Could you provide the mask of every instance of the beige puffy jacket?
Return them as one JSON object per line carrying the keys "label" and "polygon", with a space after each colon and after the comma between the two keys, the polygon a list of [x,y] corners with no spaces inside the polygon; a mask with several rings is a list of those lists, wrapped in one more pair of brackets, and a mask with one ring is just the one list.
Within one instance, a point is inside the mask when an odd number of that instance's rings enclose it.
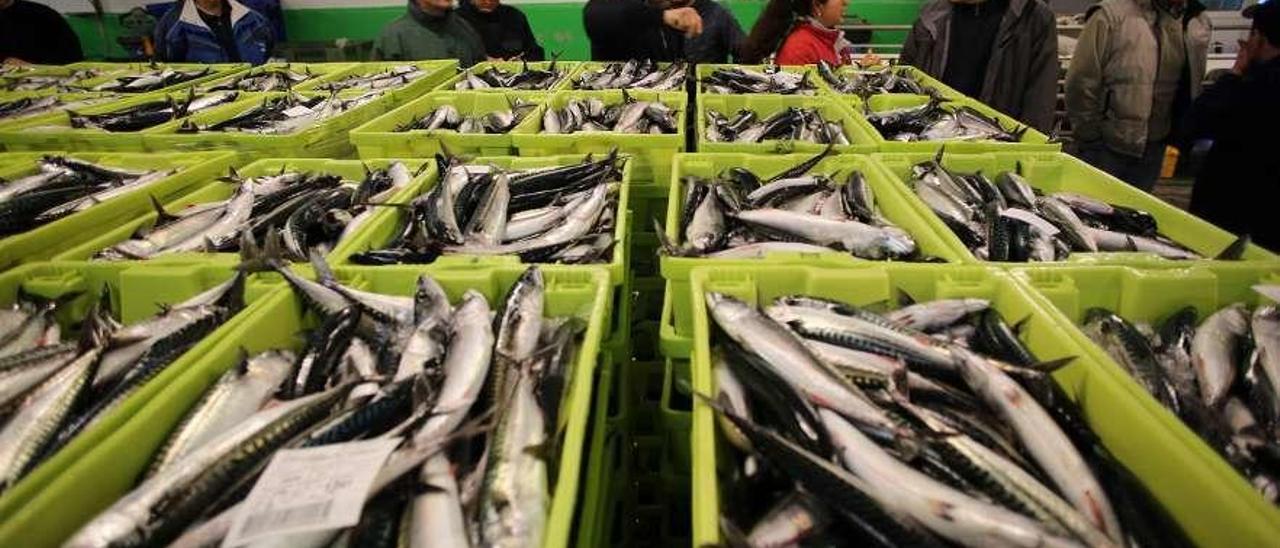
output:
{"label": "beige puffy jacket", "polygon": [[[1090,10],[1088,20],[1078,42],[1066,79],[1065,101],[1075,140],[1083,145],[1100,142],[1118,153],[1141,157],[1146,143],[1160,48],[1166,46],[1157,42],[1155,30],[1160,18],[1171,17],[1153,5],[1151,0],[1105,0]],[[1183,43],[1179,45],[1187,50],[1184,83],[1174,104],[1187,104],[1199,94],[1206,68],[1207,50],[1212,28],[1203,6],[1190,0],[1183,18]]]}

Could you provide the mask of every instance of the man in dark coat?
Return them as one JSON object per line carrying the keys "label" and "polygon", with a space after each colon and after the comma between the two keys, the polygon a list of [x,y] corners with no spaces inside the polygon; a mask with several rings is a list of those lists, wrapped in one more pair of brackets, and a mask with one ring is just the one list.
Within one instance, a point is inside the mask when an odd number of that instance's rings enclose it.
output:
{"label": "man in dark coat", "polygon": [[58,12],[41,4],[24,0],[0,0],[0,62],[17,61],[36,64],[66,64],[83,60],[83,55],[78,37]]}
{"label": "man in dark coat", "polygon": [[922,7],[919,16],[904,44],[900,58],[900,63],[913,65],[955,89],[1046,133],[1053,131],[1059,69],[1056,27],[1053,12],[1040,0],[931,0]]}
{"label": "man in dark coat", "polygon": [[702,18],[694,7],[669,7],[669,0],[588,0],[584,10],[584,25],[591,44],[593,61],[624,61],[634,59],[650,59],[656,61],[672,61],[683,58],[685,54],[685,37],[692,38],[702,34]]}
{"label": "man in dark coat", "polygon": [[1250,235],[1254,242],[1274,251],[1280,251],[1280,225],[1272,199],[1280,188],[1280,141],[1275,130],[1280,126],[1280,0],[1271,1],[1246,8],[1244,15],[1254,20],[1248,39],[1242,41],[1233,70],[1205,89],[1193,104],[1189,124],[1192,139],[1213,139],[1213,145],[1195,182],[1190,207],[1192,213],[1234,233]]}
{"label": "man in dark coat", "polygon": [[538,44],[526,16],[519,10],[513,7],[500,4],[499,0],[463,0],[460,5],[458,12],[481,37],[488,57],[504,59],[519,58],[530,61],[541,61],[545,59],[544,49]]}

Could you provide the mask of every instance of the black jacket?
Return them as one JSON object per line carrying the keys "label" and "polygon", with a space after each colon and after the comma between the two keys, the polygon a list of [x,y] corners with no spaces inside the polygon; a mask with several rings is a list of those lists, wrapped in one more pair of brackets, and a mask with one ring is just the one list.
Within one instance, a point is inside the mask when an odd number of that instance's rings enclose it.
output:
{"label": "black jacket", "polygon": [[[1060,67],[1057,52],[1057,32],[1053,13],[1041,0],[1011,0],[1000,24],[987,66],[980,94],[975,98],[1006,114],[1043,132],[1052,132],[1054,125],[1054,109],[1057,99],[1057,84]],[[939,80],[943,80],[949,60],[949,40],[953,6],[949,0],[932,0],[921,7],[919,17],[906,39],[899,59],[901,63],[915,66]]]}
{"label": "black jacket", "polygon": [[703,33],[694,38],[685,40],[685,52],[688,61],[695,63],[710,63],[721,64],[736,61],[739,49],[745,38],[742,28],[732,14],[715,0],[697,0],[692,4],[702,19]]}
{"label": "black jacket", "polygon": [[1254,67],[1243,77],[1227,73],[1205,89],[1192,105],[1188,126],[1194,139],[1213,139],[1213,145],[1195,182],[1190,207],[1192,213],[1236,234],[1249,234],[1254,242],[1273,251],[1280,251],[1280,226],[1272,200],[1280,188],[1280,144],[1275,128],[1280,127],[1280,57]]}
{"label": "black jacket", "polygon": [[502,3],[491,13],[480,12],[471,1],[461,2],[458,12],[482,38],[487,56],[507,59],[523,54],[522,59],[533,61],[541,61],[545,59],[544,49],[538,44],[526,17],[520,10]]}
{"label": "black jacket", "polygon": [[9,58],[17,58],[29,63],[44,64],[64,64],[82,61],[84,57],[78,37],[58,12],[46,6],[24,0],[17,0],[11,6],[0,11],[0,63]]}
{"label": "black jacket", "polygon": [[681,34],[665,25],[661,8],[649,6],[642,0],[589,0],[584,9],[584,25],[591,44],[593,61],[622,61],[634,59],[651,59],[657,61],[673,61],[684,56],[684,39]]}

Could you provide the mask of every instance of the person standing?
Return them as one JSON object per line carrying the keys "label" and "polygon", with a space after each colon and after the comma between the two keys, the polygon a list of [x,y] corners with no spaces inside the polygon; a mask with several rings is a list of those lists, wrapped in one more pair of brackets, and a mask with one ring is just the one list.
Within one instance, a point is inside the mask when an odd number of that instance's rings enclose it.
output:
{"label": "person standing", "polygon": [[1266,196],[1273,196],[1280,188],[1280,141],[1273,128],[1280,127],[1280,0],[1272,0],[1245,8],[1244,16],[1253,20],[1247,40],[1242,41],[1233,68],[1207,88],[1194,102],[1189,115],[1188,136],[1198,139],[1212,139],[1213,143],[1194,185],[1190,205],[1190,212],[1236,234],[1248,234],[1254,242],[1274,251],[1280,251],[1280,225]]}
{"label": "person standing", "polygon": [[1152,190],[1160,172],[1167,140],[1175,132],[1174,123],[1199,93],[1205,73],[1211,24],[1198,0],[1105,0],[1089,10],[1066,79],[1065,101],[1080,158],[1144,191]]}
{"label": "person standing", "polygon": [[504,59],[519,58],[530,61],[541,61],[545,59],[544,49],[538,44],[526,17],[521,11],[513,7],[500,4],[499,0],[469,0],[461,3],[458,13],[464,18],[481,37],[488,57]]}
{"label": "person standing", "polygon": [[265,17],[235,0],[192,0],[178,5],[173,9],[178,13],[176,21],[168,28],[158,46],[163,58],[171,62],[232,63],[244,62],[256,65],[264,63],[269,59],[275,43],[274,35],[269,22]]}
{"label": "person standing", "polygon": [[900,63],[912,65],[960,92],[972,97],[1045,133],[1053,132],[1059,68],[1055,14],[1039,0],[932,0],[921,8],[920,15],[907,37],[899,58]]}
{"label": "person standing", "polygon": [[384,27],[375,45],[375,55],[378,59],[399,61],[437,59],[458,59],[461,67],[468,67],[486,59],[484,45],[478,33],[456,11],[452,0],[408,0],[408,12]]}
{"label": "person standing", "polygon": [[78,37],[58,12],[44,5],[24,0],[0,0],[0,62],[9,63],[54,64],[64,64],[82,61],[84,57]]}
{"label": "person standing", "polygon": [[849,64],[853,59],[853,46],[837,27],[843,20],[848,0],[769,0],[743,46],[742,62],[749,64],[761,63],[776,51],[776,63],[780,65],[814,64],[822,60],[832,65]]}
{"label": "person standing", "polygon": [[694,7],[671,7],[668,0],[588,0],[583,12],[585,30],[591,43],[592,59],[598,61],[625,61],[635,59],[650,59],[656,61],[674,61],[683,57],[685,53],[685,40],[699,36],[703,29],[702,18]]}
{"label": "person standing", "polygon": [[741,46],[745,39],[745,34],[738,22],[730,12],[715,0],[693,0],[692,5],[701,18],[703,27],[701,35],[685,40],[685,58],[692,63],[707,63],[718,64],[727,63],[738,59]]}

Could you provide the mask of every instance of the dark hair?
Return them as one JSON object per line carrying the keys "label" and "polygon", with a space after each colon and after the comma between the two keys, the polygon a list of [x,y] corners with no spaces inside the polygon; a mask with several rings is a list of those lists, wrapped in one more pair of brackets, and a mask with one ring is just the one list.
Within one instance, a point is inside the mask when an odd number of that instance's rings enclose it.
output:
{"label": "dark hair", "polygon": [[741,46],[741,57],[738,62],[745,64],[759,64],[777,49],[797,18],[811,15],[814,1],[818,1],[824,3],[828,0],[769,0],[747,38]]}

